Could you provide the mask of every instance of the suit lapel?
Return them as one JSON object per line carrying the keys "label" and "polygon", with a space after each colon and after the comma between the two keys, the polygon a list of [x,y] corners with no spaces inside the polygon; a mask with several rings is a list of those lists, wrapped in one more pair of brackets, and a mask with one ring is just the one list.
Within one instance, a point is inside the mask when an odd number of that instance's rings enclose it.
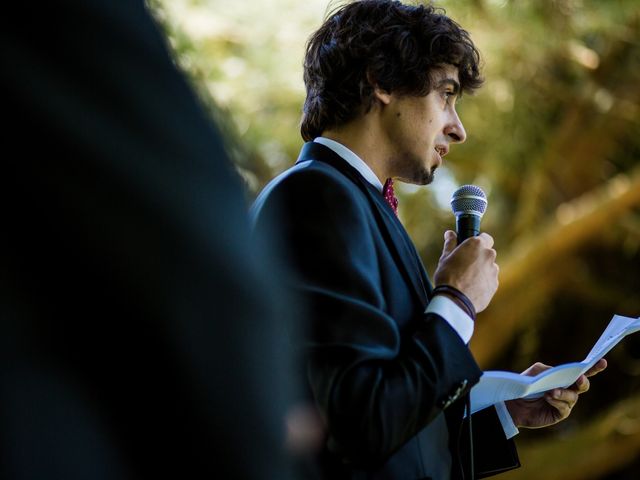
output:
{"label": "suit lapel", "polygon": [[330,165],[350,179],[354,184],[364,192],[370,203],[377,220],[380,232],[396,258],[400,269],[412,287],[417,300],[426,308],[431,291],[431,287],[429,283],[421,261],[406,231],[393,211],[379,191],[372,185],[354,168],[332,150],[324,145],[313,142],[308,142],[303,147],[296,163],[313,160],[321,161]]}
{"label": "suit lapel", "polygon": [[[427,279],[426,272],[414,245],[403,226],[396,215],[380,193],[375,191],[376,195],[370,195],[370,198],[377,208],[377,211],[392,240],[391,242],[395,247],[419,299],[425,309],[431,293],[431,287]],[[373,186],[369,185],[374,190]]]}

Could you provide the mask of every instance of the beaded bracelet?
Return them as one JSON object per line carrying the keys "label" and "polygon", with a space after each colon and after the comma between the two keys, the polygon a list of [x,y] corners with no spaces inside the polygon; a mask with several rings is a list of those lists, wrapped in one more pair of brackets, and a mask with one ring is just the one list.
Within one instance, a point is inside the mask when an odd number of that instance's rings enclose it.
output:
{"label": "beaded bracelet", "polygon": [[462,304],[461,306],[471,318],[474,322],[476,318],[476,312],[475,308],[473,304],[466,295],[456,288],[445,284],[436,286],[433,291],[433,295],[441,293],[450,295],[458,300]]}

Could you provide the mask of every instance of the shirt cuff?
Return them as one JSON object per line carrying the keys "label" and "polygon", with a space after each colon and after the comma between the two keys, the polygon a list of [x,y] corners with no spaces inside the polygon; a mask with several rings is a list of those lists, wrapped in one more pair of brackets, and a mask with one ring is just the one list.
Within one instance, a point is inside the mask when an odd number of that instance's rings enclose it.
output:
{"label": "shirt cuff", "polygon": [[459,335],[466,345],[468,344],[473,334],[474,326],[474,322],[454,301],[443,295],[435,295],[427,306],[426,313],[433,313],[438,315],[447,321],[450,325]]}
{"label": "shirt cuff", "polygon": [[519,430],[514,423],[512,418],[506,407],[505,402],[499,402],[494,405],[496,409],[497,414],[500,421],[506,437],[508,439],[512,438],[519,433]]}

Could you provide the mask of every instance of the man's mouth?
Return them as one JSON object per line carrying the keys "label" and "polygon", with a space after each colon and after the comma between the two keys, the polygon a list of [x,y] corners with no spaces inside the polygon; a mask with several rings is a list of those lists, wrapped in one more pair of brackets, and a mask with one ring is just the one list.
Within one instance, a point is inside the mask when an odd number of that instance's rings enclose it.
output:
{"label": "man's mouth", "polygon": [[445,156],[448,152],[448,149],[444,146],[439,145],[435,147],[434,148],[438,154],[441,158]]}

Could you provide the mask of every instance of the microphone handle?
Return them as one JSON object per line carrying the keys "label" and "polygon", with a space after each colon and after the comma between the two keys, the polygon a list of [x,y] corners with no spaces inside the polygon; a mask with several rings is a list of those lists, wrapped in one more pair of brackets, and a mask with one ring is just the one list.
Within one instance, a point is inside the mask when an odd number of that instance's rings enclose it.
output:
{"label": "microphone handle", "polygon": [[456,216],[456,228],[458,243],[458,245],[468,238],[480,235],[480,226],[481,218],[479,215],[469,214],[461,214]]}

